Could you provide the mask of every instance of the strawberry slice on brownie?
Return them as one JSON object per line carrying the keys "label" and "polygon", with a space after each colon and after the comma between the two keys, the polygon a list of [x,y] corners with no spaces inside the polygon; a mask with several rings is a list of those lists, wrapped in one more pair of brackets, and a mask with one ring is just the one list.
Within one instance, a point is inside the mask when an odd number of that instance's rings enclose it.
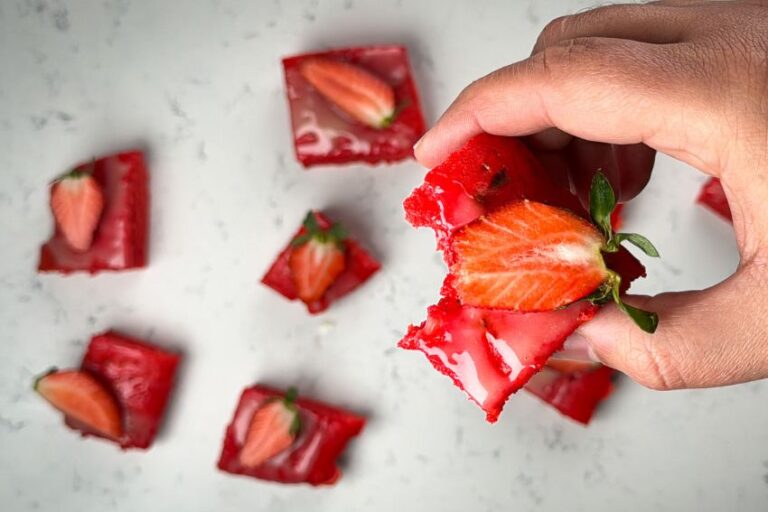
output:
{"label": "strawberry slice on brownie", "polygon": [[398,161],[413,157],[412,147],[425,131],[425,124],[405,47],[400,46],[373,46],[367,47],[338,49],[283,58],[286,88],[290,111],[296,157],[303,166],[308,167],[324,164],[340,164],[358,162],[373,164]]}
{"label": "strawberry slice on brownie", "polygon": [[[400,344],[402,348],[422,351],[437,370],[447,375],[485,411],[488,421],[495,421],[508,397],[526,384],[541,369],[576,328],[593,317],[601,304],[612,298],[629,311],[635,310],[619,300],[633,280],[646,274],[643,266],[618,242],[628,240],[654,252],[644,238],[612,233],[611,216],[616,202],[603,185],[597,211],[585,212],[577,198],[551,178],[519,140],[483,134],[474,137],[442,164],[428,172],[423,183],[405,201],[406,218],[412,225],[432,228],[451,272],[444,283],[441,302],[429,308],[426,322],[410,328]],[[654,328],[655,317],[650,315],[645,327]],[[598,218],[597,226],[590,223],[590,217]],[[538,280],[550,280],[545,287]]]}

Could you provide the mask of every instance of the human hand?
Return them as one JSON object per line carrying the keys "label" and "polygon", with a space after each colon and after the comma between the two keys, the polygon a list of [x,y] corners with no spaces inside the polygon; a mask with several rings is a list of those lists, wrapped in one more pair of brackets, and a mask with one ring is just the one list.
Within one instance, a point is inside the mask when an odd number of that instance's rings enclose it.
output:
{"label": "human hand", "polygon": [[[515,136],[533,135],[531,144],[549,165],[565,166],[569,158],[571,180],[580,188],[592,163],[601,158],[615,167],[608,174],[623,200],[635,195],[646,183],[654,156],[640,144],[673,156],[722,181],[732,212],[741,261],[736,273],[725,281],[706,290],[627,298],[631,305],[658,312],[661,319],[657,333],[649,335],[636,328],[615,306],[606,306],[595,320],[582,326],[576,335],[584,338],[599,359],[654,390],[725,385],[768,377],[768,140],[768,1],[707,2],[684,0],[666,0],[648,4],[614,5],[554,20],[542,31],[530,58],[495,71],[467,87],[414,149],[420,163],[430,168],[479,132]],[[585,141],[634,146],[608,146]]]}

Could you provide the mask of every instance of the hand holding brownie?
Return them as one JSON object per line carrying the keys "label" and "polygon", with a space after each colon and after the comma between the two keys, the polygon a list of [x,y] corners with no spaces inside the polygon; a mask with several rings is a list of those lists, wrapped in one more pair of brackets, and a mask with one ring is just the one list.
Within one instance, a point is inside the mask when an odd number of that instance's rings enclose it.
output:
{"label": "hand holding brownie", "polygon": [[622,201],[631,198],[645,186],[656,149],[721,179],[731,207],[741,258],[739,269],[726,281],[706,290],[630,298],[628,302],[659,313],[662,322],[653,336],[636,329],[630,320],[614,307],[606,307],[595,321],[584,324],[579,330],[601,361],[624,372],[642,384],[655,389],[718,386],[768,377],[768,267],[768,243],[766,239],[768,184],[764,176],[768,163],[768,116],[765,91],[768,86],[768,8],[764,2],[697,2],[670,0],[641,5],[614,5],[554,20],[542,32],[530,58],[495,71],[468,86],[415,148],[417,159],[430,168],[479,132],[516,136],[533,135],[530,140],[546,164],[562,167],[581,193],[597,166],[605,168]]}

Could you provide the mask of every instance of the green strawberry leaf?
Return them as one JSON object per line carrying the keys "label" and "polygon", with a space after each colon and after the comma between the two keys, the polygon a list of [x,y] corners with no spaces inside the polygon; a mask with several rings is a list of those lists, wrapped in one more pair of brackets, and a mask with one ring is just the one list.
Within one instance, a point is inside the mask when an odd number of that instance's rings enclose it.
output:
{"label": "green strawberry leaf", "polygon": [[620,307],[635,323],[637,325],[644,331],[651,334],[655,332],[658,326],[659,321],[658,314],[654,312],[649,312],[629,305],[623,302]]}
{"label": "green strawberry leaf", "polygon": [[291,247],[298,247],[303,245],[310,241],[314,236],[308,232],[298,236],[290,242]]}
{"label": "green strawberry leaf", "polygon": [[336,223],[331,226],[327,232],[331,239],[332,240],[338,242],[346,239],[348,235],[346,230],[340,223]]}
{"label": "green strawberry leaf", "polygon": [[314,212],[309,211],[306,216],[303,222],[303,227],[311,234],[313,234],[319,230],[319,226]]}
{"label": "green strawberry leaf", "polygon": [[[598,169],[593,178],[590,191],[590,214],[594,222],[602,231],[606,240],[602,248],[604,252],[612,253],[619,251],[621,242],[626,241],[636,246],[648,255],[654,257],[659,257],[658,251],[648,239],[641,235],[633,233],[614,233],[611,221],[611,215],[617,204],[615,194],[609,182],[603,173]],[[659,320],[657,314],[639,309],[624,303],[619,294],[621,278],[616,272],[609,270],[605,283],[586,298],[594,304],[603,304],[612,298],[619,308],[626,314],[645,332],[652,333],[656,330]]]}
{"label": "green strawberry leaf", "polygon": [[599,169],[595,174],[592,181],[590,192],[590,215],[597,226],[601,228],[607,240],[611,241],[612,237],[611,214],[616,206],[616,198],[613,190],[608,180]]}
{"label": "green strawberry leaf", "polygon": [[301,427],[301,422],[298,408],[295,403],[298,397],[298,393],[297,388],[291,386],[287,391],[283,399],[284,404],[294,415],[289,430],[290,435],[296,435],[299,431]]}
{"label": "green strawberry leaf", "polygon": [[620,277],[615,283],[612,292],[613,298],[619,309],[629,316],[637,326],[647,333],[654,333],[658,327],[659,319],[657,314],[653,312],[649,312],[632,306],[623,302],[619,294]]}
{"label": "green strawberry leaf", "polygon": [[641,249],[646,255],[653,257],[660,257],[658,250],[655,247],[646,237],[635,233],[619,233],[614,236],[618,243],[626,241]]}
{"label": "green strawberry leaf", "polygon": [[294,404],[298,397],[298,391],[296,387],[290,387],[287,391],[283,399],[286,405]]}
{"label": "green strawberry leaf", "polygon": [[299,247],[314,239],[321,243],[334,243],[343,248],[342,241],[347,238],[347,232],[341,224],[336,223],[325,229],[321,228],[314,213],[315,212],[309,211],[302,224],[305,232],[292,240],[290,244],[293,247]]}

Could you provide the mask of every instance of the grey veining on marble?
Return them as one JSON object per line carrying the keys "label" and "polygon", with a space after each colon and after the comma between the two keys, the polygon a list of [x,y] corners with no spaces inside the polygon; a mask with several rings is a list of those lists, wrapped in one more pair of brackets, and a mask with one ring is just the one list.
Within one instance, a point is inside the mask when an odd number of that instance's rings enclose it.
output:
{"label": "grey veining on marble", "polygon": [[[0,7],[0,509],[4,511],[167,510],[210,511],[540,510],[768,511],[768,382],[726,388],[656,394],[625,380],[588,430],[573,424],[525,394],[511,399],[498,425],[486,425],[480,412],[418,355],[393,348],[409,322],[420,321],[437,294],[443,270],[429,233],[408,228],[399,204],[425,172],[413,162],[386,167],[303,170],[293,159],[279,57],[321,47],[393,42],[408,44],[427,116],[433,121],[468,81],[526,55],[547,20],[589,6],[583,1],[511,1],[461,2],[388,0],[290,1],[1,0]],[[30,389],[33,376],[53,365],[75,366],[91,333],[112,327],[185,351],[184,369],[162,434],[152,451],[121,453],[109,444],[77,438]],[[132,146],[147,150],[152,178],[151,266],[142,272],[64,278],[34,273],[38,248],[52,228],[47,203],[48,180],[79,160]],[[335,488],[287,487],[224,475],[214,470],[222,435],[241,389],[256,379],[280,385],[295,383],[305,392],[370,415],[370,424],[344,457],[345,476]],[[729,226],[692,203],[703,176],[671,159],[662,158],[647,191],[628,210],[627,227],[649,235],[665,258],[648,266],[651,279],[636,288],[641,292],[706,287],[730,274],[738,260]],[[258,284],[259,278],[309,207],[328,208],[383,260],[384,270],[359,292],[317,318]]]}

